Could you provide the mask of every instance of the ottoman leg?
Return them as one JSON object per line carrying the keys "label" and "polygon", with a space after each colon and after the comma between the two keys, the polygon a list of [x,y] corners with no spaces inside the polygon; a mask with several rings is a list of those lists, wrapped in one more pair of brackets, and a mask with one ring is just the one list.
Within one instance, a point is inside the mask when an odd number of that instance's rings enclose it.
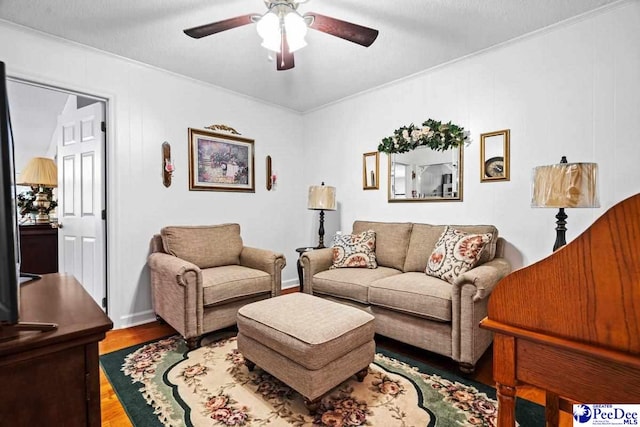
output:
{"label": "ottoman leg", "polygon": [[361,370],[355,374],[357,379],[359,382],[363,382],[368,373],[368,367],[365,367],[365,368]]}
{"label": "ottoman leg", "polygon": [[319,397],[313,400],[312,401],[305,397],[304,400],[305,405],[308,410],[310,415],[315,415],[319,407],[321,401],[321,397]]}
{"label": "ottoman leg", "polygon": [[244,363],[247,367],[250,372],[252,372],[254,369],[256,365],[256,364],[248,359],[245,358],[244,361]]}

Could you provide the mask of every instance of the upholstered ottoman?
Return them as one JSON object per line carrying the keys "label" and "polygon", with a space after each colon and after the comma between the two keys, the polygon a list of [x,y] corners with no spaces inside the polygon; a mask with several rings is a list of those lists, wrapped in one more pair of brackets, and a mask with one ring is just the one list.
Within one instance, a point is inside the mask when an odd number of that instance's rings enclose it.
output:
{"label": "upholstered ottoman", "polygon": [[309,410],[314,413],[321,396],[356,373],[360,382],[366,375],[369,364],[373,361],[375,351],[374,334],[374,317],[361,310],[302,293],[294,293],[248,304],[239,309],[237,317],[238,334],[237,339],[238,350],[242,353],[250,370],[256,365],[282,381],[302,395]]}

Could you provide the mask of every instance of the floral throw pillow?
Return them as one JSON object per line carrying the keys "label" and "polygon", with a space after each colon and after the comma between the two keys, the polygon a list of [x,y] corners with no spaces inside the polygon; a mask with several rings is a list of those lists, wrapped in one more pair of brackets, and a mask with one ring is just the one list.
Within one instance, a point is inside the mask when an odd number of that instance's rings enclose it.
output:
{"label": "floral throw pillow", "polygon": [[372,269],[377,268],[375,249],[375,233],[372,229],[358,234],[336,235],[334,241],[333,248],[333,263],[330,269],[343,268],[368,268]]}
{"label": "floral throw pillow", "polygon": [[457,276],[473,268],[477,263],[484,248],[488,246],[492,239],[491,233],[483,234],[471,234],[446,226],[444,231],[437,242],[433,251],[429,258],[426,269],[425,274],[445,280],[451,284]]}

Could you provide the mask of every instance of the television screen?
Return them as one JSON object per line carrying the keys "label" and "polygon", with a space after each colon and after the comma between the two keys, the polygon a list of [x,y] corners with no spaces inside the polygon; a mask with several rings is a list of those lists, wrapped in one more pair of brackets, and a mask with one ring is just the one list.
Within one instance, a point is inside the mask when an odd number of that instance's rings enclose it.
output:
{"label": "television screen", "polygon": [[0,324],[14,324],[18,322],[19,312],[19,245],[18,236],[14,163],[13,141],[10,120],[6,81],[5,64],[0,61],[0,201],[2,205],[0,209]]}

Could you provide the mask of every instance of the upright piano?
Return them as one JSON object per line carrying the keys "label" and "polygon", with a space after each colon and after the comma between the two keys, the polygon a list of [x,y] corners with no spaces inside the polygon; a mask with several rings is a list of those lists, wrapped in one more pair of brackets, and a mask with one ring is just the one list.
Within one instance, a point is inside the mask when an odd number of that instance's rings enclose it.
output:
{"label": "upright piano", "polygon": [[570,403],[598,404],[603,403],[640,403],[640,194],[636,194],[612,207],[581,235],[543,260],[512,273],[497,284],[489,299],[487,316],[481,323],[481,327],[494,331],[494,375],[499,403],[498,426],[513,426],[517,385],[523,383],[546,390],[546,425],[558,425],[558,409],[570,410]]}

